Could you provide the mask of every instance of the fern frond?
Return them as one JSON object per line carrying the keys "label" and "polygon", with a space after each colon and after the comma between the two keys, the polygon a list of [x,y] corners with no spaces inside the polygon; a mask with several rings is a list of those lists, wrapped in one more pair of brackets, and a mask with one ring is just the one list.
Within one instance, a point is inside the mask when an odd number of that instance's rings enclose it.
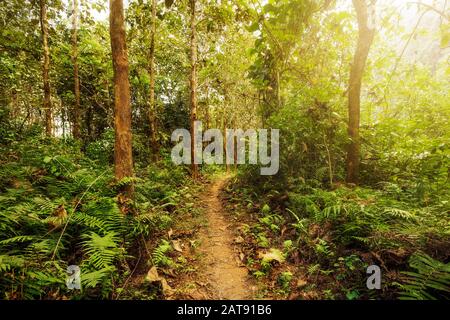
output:
{"label": "fern frond", "polygon": [[155,248],[152,254],[152,261],[154,265],[159,266],[170,266],[173,262],[171,258],[166,256],[166,254],[172,251],[173,249],[169,241],[163,239],[159,245],[159,246]]}
{"label": "fern frond", "polygon": [[330,206],[315,214],[315,218],[316,220],[321,221],[327,219],[335,219],[342,215],[341,214],[346,212],[346,207],[340,204],[336,205]]}
{"label": "fern frond", "polygon": [[432,258],[425,254],[420,253],[413,255],[410,259],[410,266],[417,271],[415,272],[401,272],[407,276],[403,284],[400,285],[403,291],[400,295],[400,299],[407,300],[434,300],[443,297],[449,299],[450,297],[450,263],[445,264]]}
{"label": "fern frond", "polygon": [[22,256],[2,255],[0,255],[0,272],[5,272],[9,271],[13,268],[18,268],[23,267],[23,266],[25,262],[25,258]]}
{"label": "fern frond", "polygon": [[88,264],[93,265],[95,268],[100,269],[108,267],[113,266],[114,262],[120,257],[121,251],[118,245],[119,239],[116,233],[112,232],[109,232],[103,237],[99,235],[94,232],[90,232],[90,233],[82,237],[86,239],[82,243],[85,251],[88,256]]}
{"label": "fern frond", "polygon": [[0,246],[5,245],[13,244],[17,243],[21,243],[29,241],[31,241],[36,237],[30,236],[17,236],[10,238],[0,241]]}
{"label": "fern frond", "polygon": [[109,266],[98,270],[87,273],[82,272],[80,277],[81,279],[81,283],[84,288],[95,288],[98,284],[102,282],[110,276],[111,272],[116,271],[115,267]]}
{"label": "fern frond", "polygon": [[416,220],[416,216],[411,212],[402,209],[396,208],[385,208],[383,213],[389,215],[393,216],[393,217],[402,219],[407,220]]}

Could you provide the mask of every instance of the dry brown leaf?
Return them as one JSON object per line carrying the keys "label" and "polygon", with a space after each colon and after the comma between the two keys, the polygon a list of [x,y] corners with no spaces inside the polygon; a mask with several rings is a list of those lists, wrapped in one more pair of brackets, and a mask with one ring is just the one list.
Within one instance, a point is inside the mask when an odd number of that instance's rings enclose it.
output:
{"label": "dry brown leaf", "polygon": [[267,262],[270,262],[274,260],[280,263],[283,263],[285,260],[285,258],[283,254],[280,250],[275,248],[271,248],[268,252],[259,252],[258,257],[263,260]]}
{"label": "dry brown leaf", "polygon": [[244,241],[243,237],[239,236],[235,238],[234,241],[235,243],[239,244],[244,242]]}
{"label": "dry brown leaf", "polygon": [[153,282],[160,281],[160,278],[156,267],[154,265],[148,272],[145,279],[146,281]]}
{"label": "dry brown leaf", "polygon": [[172,242],[173,248],[177,251],[182,253],[183,251],[181,244],[179,240],[172,240]]}
{"label": "dry brown leaf", "polygon": [[307,285],[307,281],[303,279],[299,278],[297,281],[297,288],[302,288]]}

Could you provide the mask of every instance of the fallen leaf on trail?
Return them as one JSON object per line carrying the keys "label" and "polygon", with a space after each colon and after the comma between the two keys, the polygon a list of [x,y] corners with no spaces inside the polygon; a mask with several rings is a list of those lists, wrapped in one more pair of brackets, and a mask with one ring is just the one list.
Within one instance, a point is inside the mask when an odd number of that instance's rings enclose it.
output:
{"label": "fallen leaf on trail", "polygon": [[235,243],[239,244],[244,242],[244,241],[243,237],[239,236],[234,239]]}
{"label": "fallen leaf on trail", "polygon": [[304,281],[306,280],[300,278],[300,279],[297,280],[297,288],[301,288],[307,285],[307,281]]}
{"label": "fallen leaf on trail", "polygon": [[174,249],[179,252],[183,252],[183,250],[180,244],[180,241],[178,240],[172,240],[172,244]]}
{"label": "fallen leaf on trail", "polygon": [[173,235],[173,231],[171,228],[168,232],[168,236],[169,238]]}
{"label": "fallen leaf on trail", "polygon": [[162,291],[165,296],[169,296],[173,294],[174,291],[167,282],[166,279],[162,278],[161,281]]}
{"label": "fallen leaf on trail", "polygon": [[283,263],[285,260],[285,258],[283,254],[280,250],[275,248],[271,248],[268,252],[259,252],[259,258],[266,262],[270,262],[274,260],[280,263]]}
{"label": "fallen leaf on trail", "polygon": [[145,279],[146,281],[153,282],[160,281],[160,279],[159,275],[155,266],[154,266],[148,271],[147,275]]}
{"label": "fallen leaf on trail", "polygon": [[145,280],[151,283],[159,282],[161,285],[162,292],[166,297],[171,295],[175,292],[174,291],[167,282],[167,280],[159,275],[156,267],[154,265],[148,272],[146,276]]}

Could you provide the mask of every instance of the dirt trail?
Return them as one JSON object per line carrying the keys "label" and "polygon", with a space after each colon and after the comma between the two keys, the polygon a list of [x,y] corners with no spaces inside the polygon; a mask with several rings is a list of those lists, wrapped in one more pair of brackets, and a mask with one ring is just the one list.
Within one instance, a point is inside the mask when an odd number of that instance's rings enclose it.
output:
{"label": "dirt trail", "polygon": [[247,269],[243,267],[239,267],[239,260],[238,255],[234,252],[233,241],[233,236],[230,230],[231,224],[226,221],[223,214],[224,209],[219,197],[220,191],[223,187],[228,177],[218,177],[209,188],[205,194],[204,199],[204,203],[206,207],[206,213],[208,221],[208,228],[200,233],[201,246],[199,248],[204,255],[204,261],[206,268],[204,275],[208,282],[209,286],[212,290],[213,299],[252,299],[252,291],[247,279]]}

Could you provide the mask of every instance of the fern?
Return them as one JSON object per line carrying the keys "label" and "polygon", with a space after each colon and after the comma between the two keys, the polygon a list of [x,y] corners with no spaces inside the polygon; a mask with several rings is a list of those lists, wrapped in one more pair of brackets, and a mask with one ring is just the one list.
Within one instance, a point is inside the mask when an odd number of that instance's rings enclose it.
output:
{"label": "fern", "polygon": [[87,263],[93,266],[97,269],[100,269],[113,266],[114,262],[118,259],[121,254],[121,251],[117,244],[119,240],[116,233],[112,232],[109,232],[103,237],[93,232],[88,233],[90,234],[84,235],[85,241],[82,242],[85,251],[88,256]]}
{"label": "fern", "polygon": [[321,267],[321,265],[319,264],[312,264],[308,266],[307,271],[309,275],[313,275],[319,272]]}
{"label": "fern", "polygon": [[78,212],[73,216],[73,220],[78,223],[93,230],[107,231],[106,230],[105,225],[105,221],[100,218],[93,216],[83,212]]}
{"label": "fern", "polygon": [[37,271],[31,271],[27,274],[30,278],[30,280],[34,280],[39,286],[40,287],[46,287],[50,285],[64,285],[65,282],[64,279],[56,277],[51,272]]}
{"label": "fern", "polygon": [[450,299],[450,263],[445,264],[432,258],[425,254],[419,253],[410,257],[410,266],[417,271],[415,272],[403,272],[407,277],[400,286],[403,290],[400,295],[400,299],[407,300],[433,300],[441,298]]}
{"label": "fern", "polygon": [[24,266],[25,260],[23,256],[22,256],[1,255],[0,256],[0,272],[5,272],[9,271],[14,268],[19,268]]}
{"label": "fern", "polygon": [[397,208],[385,208],[383,213],[394,217],[406,220],[416,220],[416,218],[414,214],[408,211]]}
{"label": "fern", "polygon": [[27,242],[27,241],[31,241],[35,238],[32,236],[18,236],[10,238],[0,241],[0,246],[13,244]]}
{"label": "fern", "polygon": [[[123,270],[128,270],[127,251],[139,244],[137,238],[151,236],[155,230],[163,231],[173,223],[172,211],[176,211],[182,199],[185,170],[178,167],[163,168],[163,164],[154,167],[154,171],[142,172],[145,179],[133,178],[114,183],[113,169],[90,159],[80,152],[79,145],[33,138],[17,142],[8,153],[18,154],[18,159],[8,160],[1,152],[0,183],[0,299],[35,299],[60,298],[63,293],[68,297],[108,297],[121,278]],[[123,215],[117,204],[117,188],[131,183],[136,184],[136,200],[133,205],[137,215]],[[83,292],[69,292],[75,296],[67,296],[65,281],[68,262],[80,265]],[[152,258],[157,265],[169,265],[174,262],[168,255],[172,248],[167,240],[154,250]]]}
{"label": "fern", "polygon": [[169,241],[163,239],[159,245],[154,250],[152,254],[152,263],[157,266],[169,266],[173,264],[173,260],[165,255],[173,250],[173,249]]}
{"label": "fern", "polygon": [[338,218],[342,213],[346,213],[347,212],[345,206],[341,205],[342,204],[338,204],[336,205],[330,206],[315,214],[315,219],[319,221],[321,221],[327,219],[331,219],[333,220]]}
{"label": "fern", "polygon": [[50,257],[56,245],[57,240],[55,239],[43,239],[43,240],[36,242],[34,242],[28,246],[26,253],[32,255],[40,254],[45,255]]}
{"label": "fern", "polygon": [[101,283],[110,277],[111,273],[115,271],[116,270],[113,266],[109,266],[98,270],[86,273],[82,272],[80,277],[82,286],[86,288],[94,288],[100,283]]}
{"label": "fern", "polygon": [[105,197],[91,201],[84,205],[83,210],[84,215],[82,214],[77,217],[78,221],[85,223],[85,226],[92,227],[93,231],[99,228],[108,232],[113,232],[119,234],[123,234],[126,229],[126,223],[124,215],[120,211],[115,200],[116,199]]}

